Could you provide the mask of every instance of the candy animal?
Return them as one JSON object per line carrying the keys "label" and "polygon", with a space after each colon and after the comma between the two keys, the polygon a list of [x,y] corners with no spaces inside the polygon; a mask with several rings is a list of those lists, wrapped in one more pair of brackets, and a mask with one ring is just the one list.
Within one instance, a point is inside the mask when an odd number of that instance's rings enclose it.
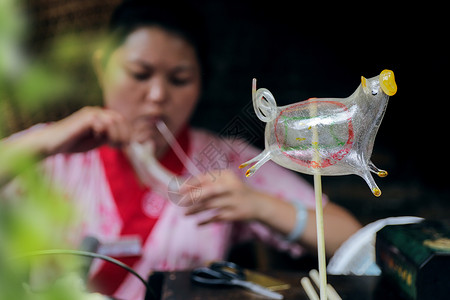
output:
{"label": "candy animal", "polygon": [[380,125],[385,112],[389,97],[396,93],[397,89],[393,71],[383,70],[380,75],[369,79],[361,77],[361,84],[352,95],[347,98],[313,98],[287,106],[277,107],[274,97],[269,90],[263,88],[256,90],[256,79],[253,80],[252,95],[255,112],[259,119],[267,123],[265,131],[265,149],[261,154],[242,164],[240,168],[255,164],[246,171],[246,177],[253,175],[265,162],[271,159],[278,164],[292,170],[307,174],[336,175],[343,175],[356,174],[363,178],[377,197],[381,195],[381,191],[376,184],[370,172],[376,173],[379,177],[385,177],[387,172],[376,167],[370,160],[376,134]]}

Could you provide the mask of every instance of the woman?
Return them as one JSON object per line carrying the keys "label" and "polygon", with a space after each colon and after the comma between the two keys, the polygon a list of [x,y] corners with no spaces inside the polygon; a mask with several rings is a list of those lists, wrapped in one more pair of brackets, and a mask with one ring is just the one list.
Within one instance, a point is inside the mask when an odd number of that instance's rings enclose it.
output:
{"label": "woman", "polygon": [[[4,142],[11,149],[27,149],[42,158],[46,175],[56,184],[63,187],[69,199],[75,203],[83,218],[77,233],[80,238],[87,235],[95,236],[101,241],[107,254],[116,249],[115,256],[131,266],[144,277],[152,270],[188,269],[202,265],[212,260],[224,259],[232,243],[255,237],[295,255],[301,255],[307,247],[315,250],[316,240],[314,204],[314,193],[311,187],[296,175],[270,162],[249,180],[237,166],[260,152],[250,146],[238,152],[230,140],[221,139],[210,133],[189,127],[188,123],[200,96],[204,66],[204,49],[200,26],[193,21],[198,19],[186,7],[173,11],[163,5],[153,5],[137,1],[127,1],[118,7],[112,18],[109,43],[94,54],[94,64],[103,93],[104,107],[86,107],[58,122],[34,128]],[[150,141],[155,145],[156,155],[161,164],[177,175],[186,174],[183,164],[174,153],[156,127],[158,121],[164,122],[193,162],[205,167],[193,183],[201,192],[190,207],[180,207],[167,200],[167,195],[163,195],[140,183],[126,153],[131,142],[144,143]],[[92,282],[98,290],[121,299],[142,299],[144,294],[141,282],[112,265],[97,261],[92,270]],[[325,236],[328,254],[332,254],[348,237],[360,228],[359,223],[345,210],[330,202],[324,197]],[[215,165],[207,164],[211,157],[204,155],[209,147],[215,148]],[[188,193],[193,191],[181,188],[180,193]],[[132,245],[134,252],[122,245]]]}

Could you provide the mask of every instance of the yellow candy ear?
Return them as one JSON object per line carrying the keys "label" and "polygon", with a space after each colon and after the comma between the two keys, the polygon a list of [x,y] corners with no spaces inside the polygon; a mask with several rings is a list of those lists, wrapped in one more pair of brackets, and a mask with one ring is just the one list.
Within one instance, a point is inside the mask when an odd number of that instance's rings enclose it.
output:
{"label": "yellow candy ear", "polygon": [[389,70],[386,69],[381,72],[379,78],[380,87],[382,88],[383,92],[387,94],[389,96],[393,96],[397,91],[397,87],[393,71]]}
{"label": "yellow candy ear", "polygon": [[365,94],[369,94],[369,92],[370,92],[368,87],[367,86],[367,81],[365,77],[361,76],[361,85],[363,88],[363,92],[364,90]]}
{"label": "yellow candy ear", "polygon": [[361,84],[364,88],[368,86],[367,85],[366,78],[363,76],[361,76]]}

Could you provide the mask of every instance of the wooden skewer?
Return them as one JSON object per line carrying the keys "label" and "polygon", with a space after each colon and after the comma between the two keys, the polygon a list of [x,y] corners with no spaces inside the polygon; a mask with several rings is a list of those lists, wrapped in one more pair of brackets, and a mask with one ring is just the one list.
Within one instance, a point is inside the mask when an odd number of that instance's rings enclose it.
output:
{"label": "wooden skewer", "polygon": [[303,277],[300,282],[305,291],[307,295],[310,300],[319,300],[319,298],[317,294],[308,277]]}
{"label": "wooden skewer", "polygon": [[[319,167],[316,168],[314,175],[314,184],[316,207],[316,227],[317,233],[318,261],[319,268],[320,282],[319,289],[320,287],[320,300],[327,300],[327,295],[326,260],[325,244],[324,231],[323,218],[322,195],[322,189],[321,176]],[[319,150],[319,138],[317,125],[314,124],[312,127],[312,137],[313,159],[316,165],[319,166],[321,162]],[[314,103],[311,107],[310,113],[312,118],[317,117],[317,103]]]}
{"label": "wooden skewer", "polygon": [[[333,287],[331,284],[327,283],[327,295],[329,299],[330,300],[342,300],[342,299],[337,292]],[[309,273],[309,275],[310,277],[317,287],[319,287],[320,284],[319,273],[316,269],[312,269]]]}
{"label": "wooden skewer", "polygon": [[316,203],[316,216],[317,238],[318,253],[319,265],[319,274],[320,280],[319,284],[320,292],[320,300],[327,300],[327,292],[326,285],[327,287],[326,269],[326,265],[325,244],[324,237],[323,216],[322,199],[321,174],[314,174],[314,184]]}

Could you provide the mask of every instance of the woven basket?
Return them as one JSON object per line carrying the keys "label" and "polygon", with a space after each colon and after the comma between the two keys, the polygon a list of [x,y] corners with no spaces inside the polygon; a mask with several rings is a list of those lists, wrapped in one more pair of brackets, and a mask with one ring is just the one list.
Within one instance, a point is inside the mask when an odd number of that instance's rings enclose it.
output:
{"label": "woven basket", "polygon": [[45,42],[67,32],[74,32],[78,33],[97,32],[103,30],[107,24],[113,9],[122,1],[120,0],[28,0],[26,4],[26,9],[29,13],[32,28],[31,39],[32,43],[37,44]]}

